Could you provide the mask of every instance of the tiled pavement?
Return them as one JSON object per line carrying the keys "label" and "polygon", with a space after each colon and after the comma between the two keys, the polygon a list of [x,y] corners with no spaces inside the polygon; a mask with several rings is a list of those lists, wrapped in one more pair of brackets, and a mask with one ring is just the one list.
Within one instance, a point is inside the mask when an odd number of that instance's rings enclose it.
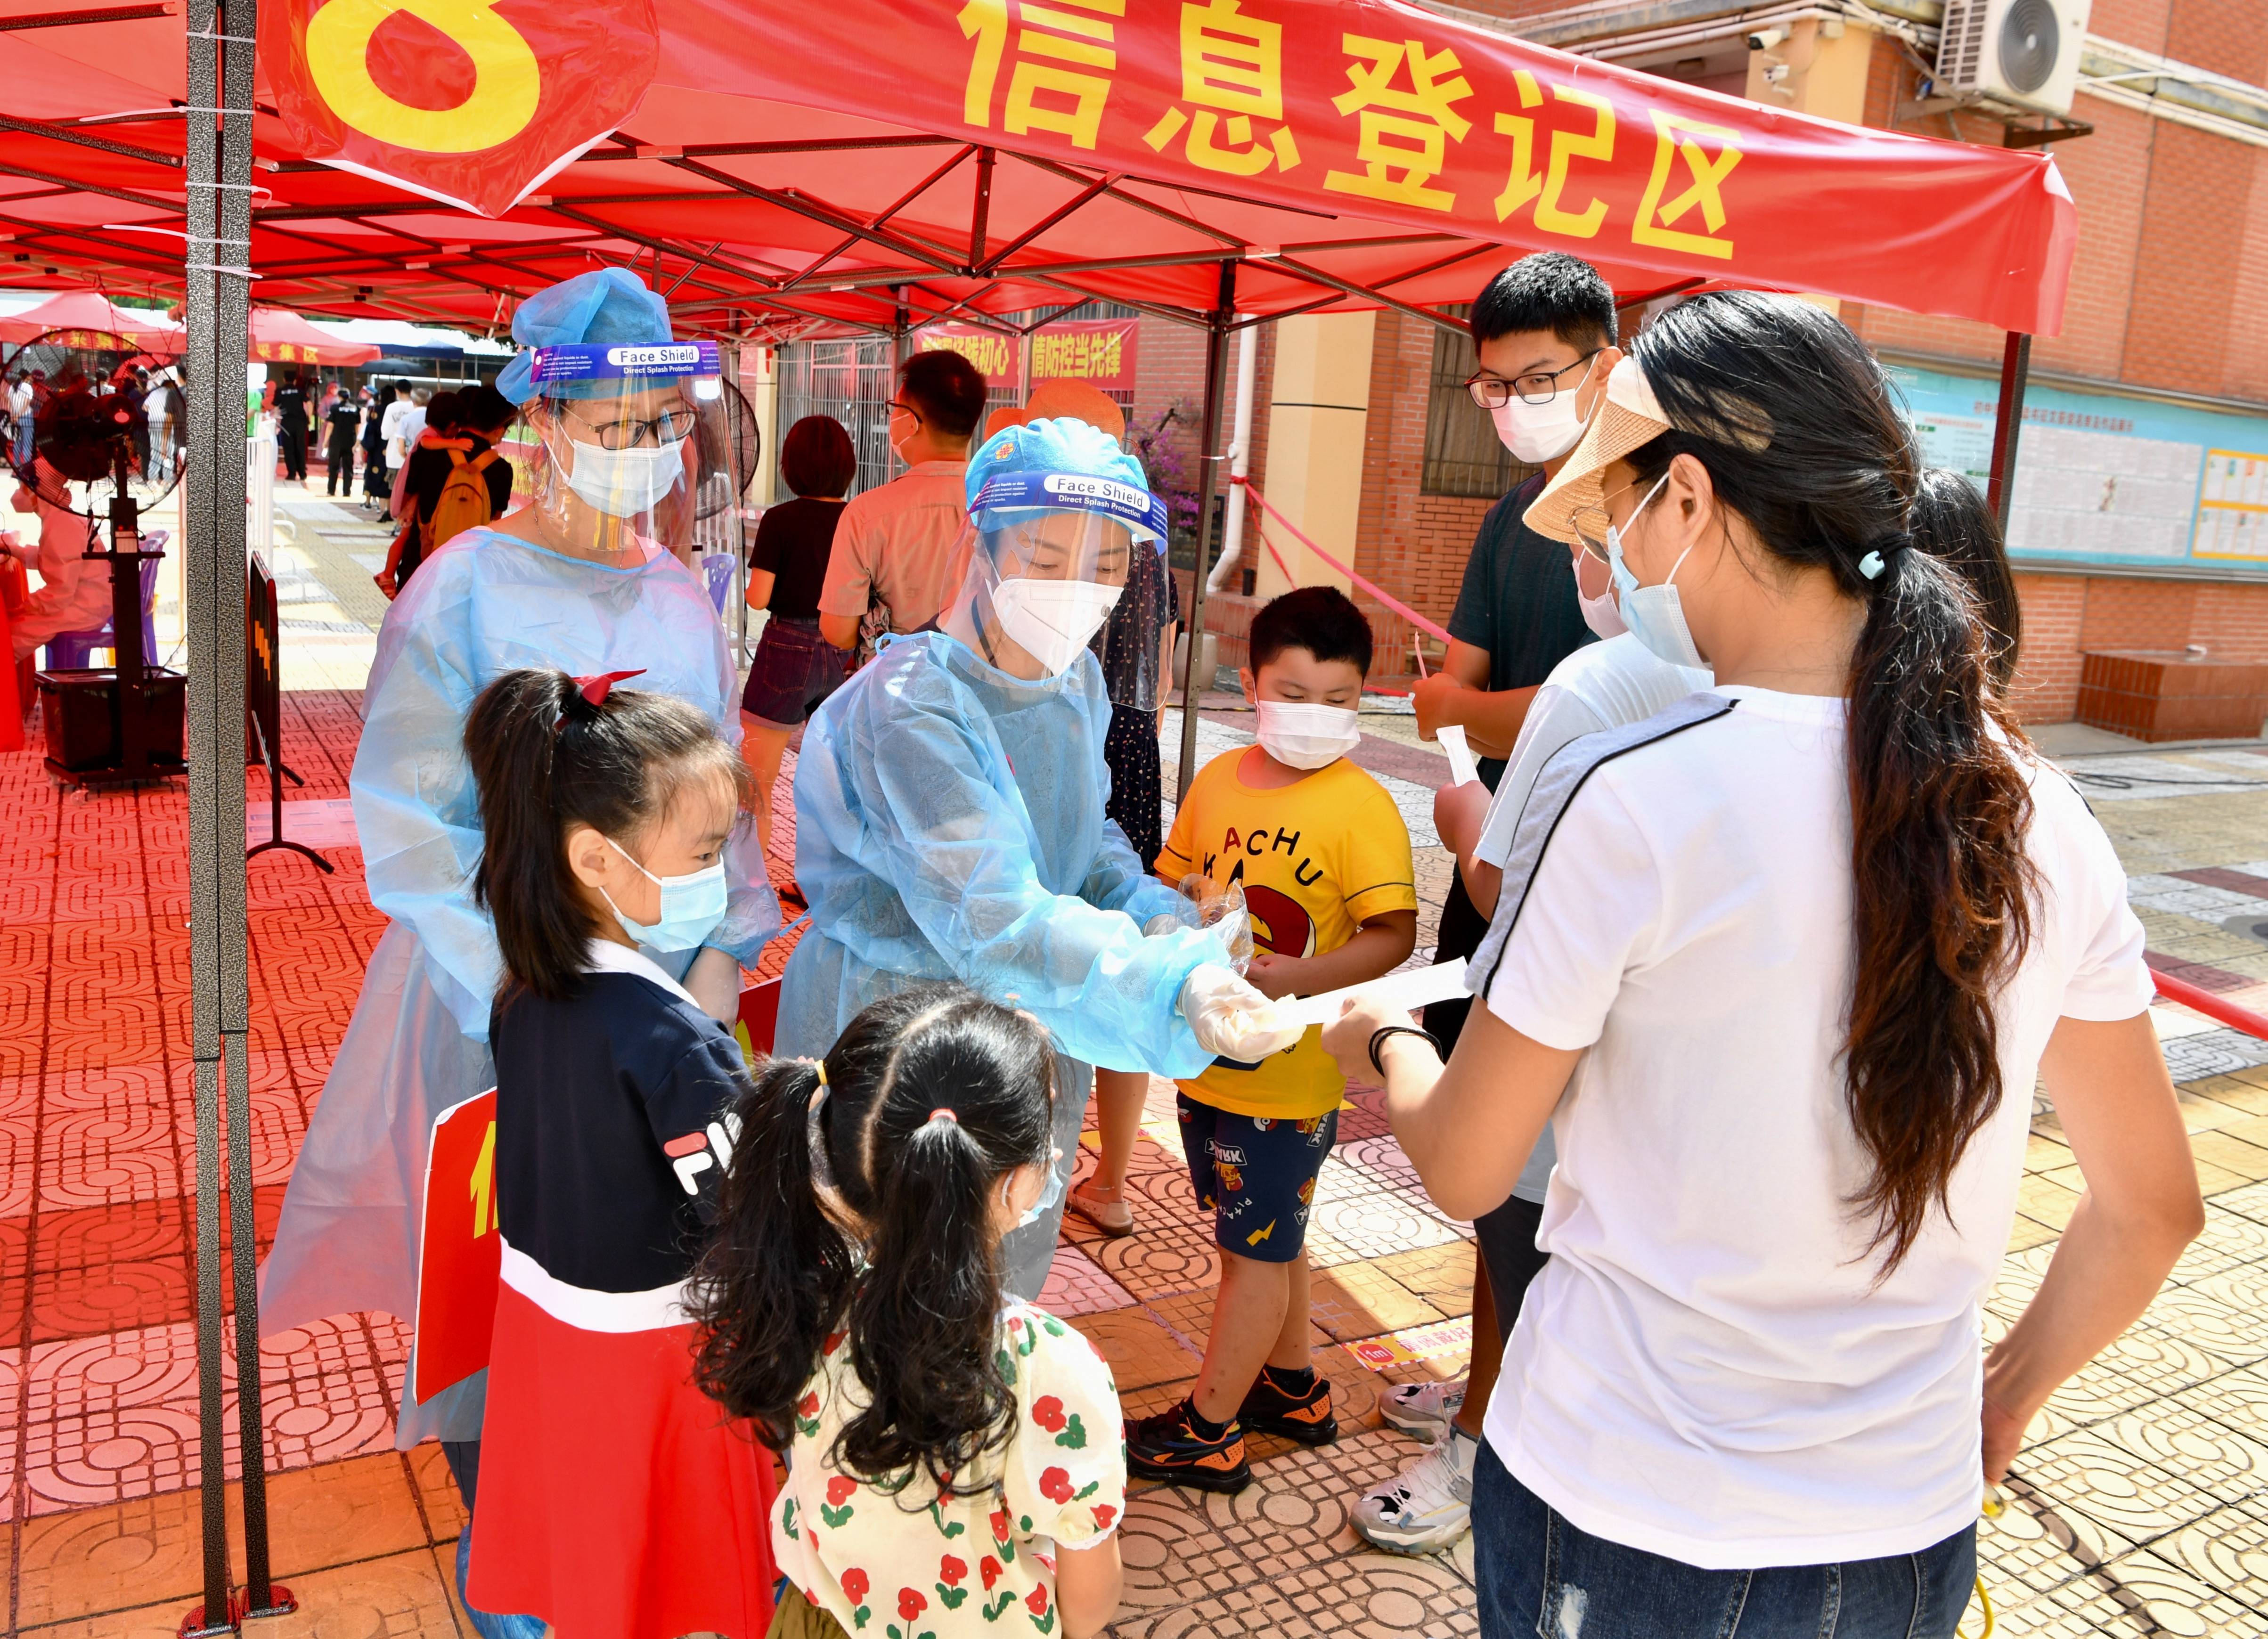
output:
{"label": "tiled pavement", "polygon": [[[0,801],[12,843],[0,869],[0,1543],[10,1631],[55,1636],[169,1634],[197,1592],[196,1431],[191,1316],[184,803],[179,790],[65,797],[24,757],[0,758]],[[2162,1010],[2210,1203],[2207,1231],[2142,1323],[2056,1400],[2019,1462],[2012,1510],[1985,1538],[1985,1574],[2006,1634],[2268,1634],[2268,1051],[2176,1010]],[[1258,1483],[1235,1500],[1149,1489],[1128,1510],[1123,1635],[1456,1634],[1475,1629],[1465,1551],[1418,1560],[1369,1552],[1344,1522],[1347,1502],[1417,1449],[1376,1423],[1374,1394],[1388,1380],[1456,1371],[1471,1274],[1466,1230],[1428,1209],[1370,1095],[1358,1090],[1320,1189],[1314,1231],[1316,1342],[1343,1399],[1341,1444],[1320,1453],[1265,1444]],[[435,1449],[394,1453],[389,1426],[407,1341],[387,1317],[343,1317],[263,1349],[276,1568],[304,1604],[278,1630],[336,1635],[468,1633],[447,1586],[461,1514]],[[2268,951],[2245,920],[2268,900],[2268,757],[2214,750],[2075,761],[2129,864],[2158,959],[2257,1007],[2268,996]],[[252,864],[254,1150],[262,1238],[381,922],[364,900],[357,851],[339,849],[335,878],[276,854]],[[1166,1405],[1188,1385],[1203,1345],[1215,1257],[1181,1180],[1169,1098],[1160,1084],[1136,1162],[1142,1232],[1112,1243],[1072,1223],[1048,1297],[1110,1356],[1130,1412]],[[2038,1116],[2018,1228],[1987,1325],[2004,1327],[2046,1264],[2079,1183],[2051,1112]],[[303,691],[287,697],[286,755],[309,780],[295,799],[339,800],[357,724],[350,695]],[[1430,752],[1381,721],[1378,771],[1422,790]],[[1449,1351],[1371,1371],[1344,1346],[1392,1335]],[[1206,753],[1243,738],[1232,713],[1207,728]],[[1420,868],[1436,908],[1445,860],[1430,849]],[[329,586],[340,566],[310,552],[309,575]]]}

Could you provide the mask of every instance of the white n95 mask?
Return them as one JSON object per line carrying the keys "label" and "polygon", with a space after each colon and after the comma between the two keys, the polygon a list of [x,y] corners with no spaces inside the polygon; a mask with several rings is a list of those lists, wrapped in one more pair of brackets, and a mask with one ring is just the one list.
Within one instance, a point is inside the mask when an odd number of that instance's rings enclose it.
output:
{"label": "white n95 mask", "polygon": [[635,517],[650,511],[674,486],[682,470],[682,441],[609,451],[596,444],[573,442],[570,445],[571,463],[565,478],[572,492],[597,511],[619,518]]}
{"label": "white n95 mask", "polygon": [[1088,581],[1015,578],[999,582],[990,593],[994,610],[1007,635],[1053,675],[1059,675],[1071,665],[1111,615],[1123,588]]}
{"label": "white n95 mask", "polygon": [[1293,768],[1310,770],[1321,768],[1355,748],[1359,743],[1359,715],[1355,709],[1307,702],[1287,702],[1262,700],[1256,702],[1256,733],[1263,749],[1278,761]]}

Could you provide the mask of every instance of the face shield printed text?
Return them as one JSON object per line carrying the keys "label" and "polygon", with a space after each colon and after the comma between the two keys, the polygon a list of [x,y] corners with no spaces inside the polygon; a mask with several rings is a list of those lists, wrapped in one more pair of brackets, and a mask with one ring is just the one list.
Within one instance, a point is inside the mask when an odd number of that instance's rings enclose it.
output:
{"label": "face shield printed text", "polygon": [[969,514],[981,529],[993,526],[993,515],[1037,511],[1072,511],[1090,512],[1117,520],[1163,549],[1168,522],[1165,503],[1146,490],[1093,475],[1054,473],[1008,473],[988,478],[969,502]]}
{"label": "face shield printed text", "polygon": [[531,379],[540,387],[547,384],[605,379],[635,380],[642,379],[721,376],[721,354],[713,341],[681,343],[633,345],[619,344],[563,344],[534,349]]}

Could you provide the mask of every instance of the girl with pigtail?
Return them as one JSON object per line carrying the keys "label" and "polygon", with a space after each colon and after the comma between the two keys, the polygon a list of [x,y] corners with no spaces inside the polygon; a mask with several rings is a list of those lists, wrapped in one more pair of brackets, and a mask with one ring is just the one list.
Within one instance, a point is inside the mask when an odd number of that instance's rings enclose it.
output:
{"label": "girl with pigtail", "polygon": [[476,1606],[542,1616],[560,1639],[672,1639],[692,1632],[755,1639],[770,1621],[773,1572],[765,1517],[774,1489],[770,1460],[750,1432],[724,1421],[695,1385],[686,1289],[733,1148],[733,1107],[747,1081],[736,1039],[640,948],[691,949],[711,933],[727,906],[721,853],[744,818],[745,766],[701,709],[674,696],[615,687],[635,673],[577,679],[550,669],[504,673],[475,702],[464,732],[486,840],[473,886],[475,900],[492,916],[507,975],[489,1023],[496,1064],[495,1211],[503,1249],[473,1527],[469,1590]]}
{"label": "girl with pigtail", "polygon": [[789,1463],[773,1519],[772,1547],[789,1584],[771,1633],[789,1639],[870,1632],[907,1639],[1000,1633],[1097,1634],[1114,1614],[1121,1580],[1116,1528],[1125,1503],[1121,1407],[1107,1365],[1077,1331],[1003,1290],[1000,1239],[1050,1207],[1063,1175],[1052,1140],[1055,1049],[1038,1022],[954,983],[922,983],[873,1003],[855,1017],[822,1061],[775,1059],[742,1099],[716,1229],[695,1280],[690,1306],[706,1330],[696,1368],[702,1386]]}

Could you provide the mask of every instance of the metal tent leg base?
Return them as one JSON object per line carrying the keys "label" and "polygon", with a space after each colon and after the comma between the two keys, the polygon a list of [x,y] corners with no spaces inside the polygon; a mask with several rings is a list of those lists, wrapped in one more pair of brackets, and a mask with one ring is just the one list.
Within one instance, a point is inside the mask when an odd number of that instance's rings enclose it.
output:
{"label": "metal tent leg base", "polygon": [[227,1621],[217,1626],[206,1621],[206,1607],[201,1605],[189,1610],[177,1630],[177,1639],[211,1639],[217,1635],[236,1635],[245,1621],[278,1618],[296,1613],[299,1606],[291,1591],[281,1584],[270,1584],[269,1604],[255,1610],[250,1606],[248,1589],[239,1588],[231,1593]]}

